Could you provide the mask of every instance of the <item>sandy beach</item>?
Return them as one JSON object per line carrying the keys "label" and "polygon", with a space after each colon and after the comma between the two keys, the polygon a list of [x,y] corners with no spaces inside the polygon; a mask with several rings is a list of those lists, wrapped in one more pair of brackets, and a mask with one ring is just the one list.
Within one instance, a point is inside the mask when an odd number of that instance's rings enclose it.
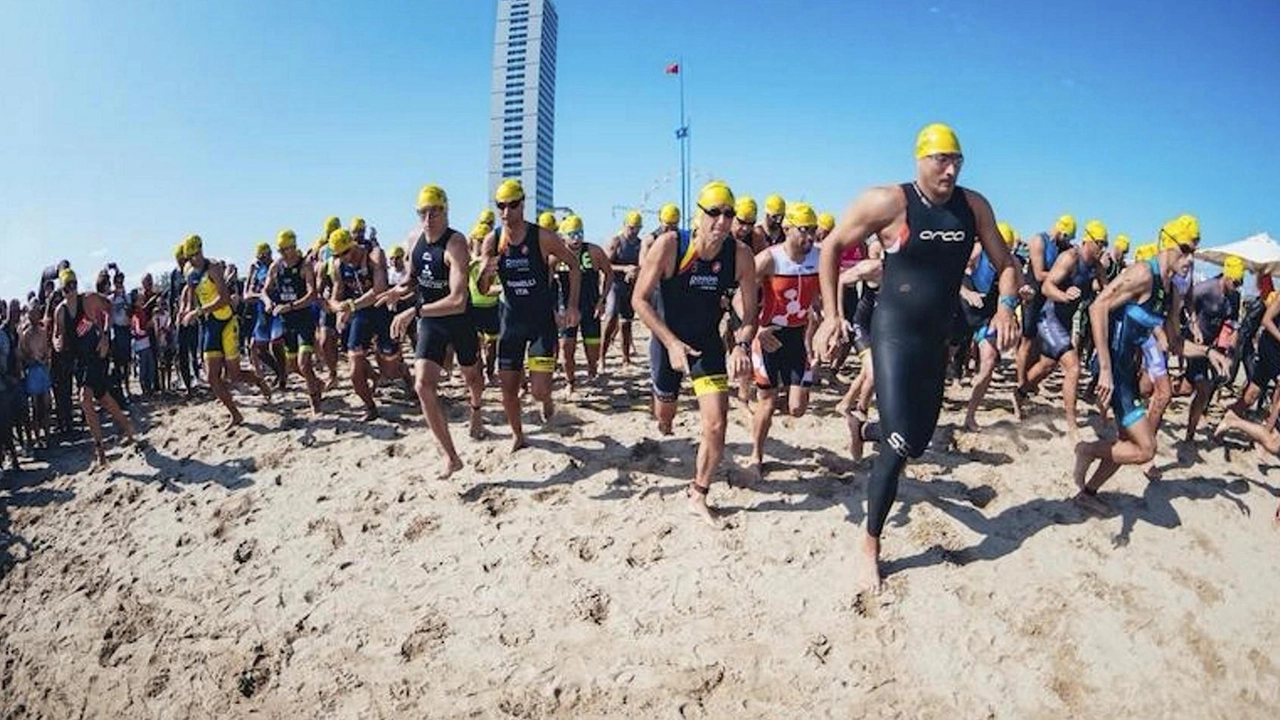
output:
{"label": "sandy beach", "polygon": [[[1153,483],[1127,468],[1102,493],[1119,511],[1108,519],[1089,517],[1070,502],[1072,453],[1052,382],[1021,425],[1012,420],[1007,374],[996,379],[977,434],[959,430],[968,385],[952,384],[930,451],[907,470],[885,537],[886,589],[880,596],[855,595],[851,575],[867,465],[850,462],[832,387],[818,389],[809,417],[775,419],[764,481],[752,483],[731,466],[710,493],[728,525],[717,533],[687,514],[682,492],[692,472],[698,419],[687,396],[672,438],[658,438],[650,417],[644,369],[612,372],[543,426],[527,403],[531,448],[512,455],[495,388],[486,391],[488,440],[468,440],[460,379],[447,387],[454,435],[467,468],[446,482],[433,479],[440,458],[415,406],[400,389],[382,389],[384,418],[363,424],[348,385],[326,399],[327,417],[309,422],[297,390],[268,406],[255,396],[244,400],[247,425],[228,433],[215,402],[153,404],[136,411],[150,447],[112,451],[113,469],[92,474],[87,444],[5,478],[0,497],[4,574],[0,582],[0,716],[16,718],[395,717],[987,717],[1274,717],[1280,705],[1280,563],[1276,563],[1279,463],[1234,439],[1179,459],[1171,445],[1186,419],[1186,399],[1175,400],[1160,437],[1164,479]],[[735,406],[730,419],[729,456],[743,463],[751,447],[744,413]],[[1086,438],[1103,426],[1091,406]]]}

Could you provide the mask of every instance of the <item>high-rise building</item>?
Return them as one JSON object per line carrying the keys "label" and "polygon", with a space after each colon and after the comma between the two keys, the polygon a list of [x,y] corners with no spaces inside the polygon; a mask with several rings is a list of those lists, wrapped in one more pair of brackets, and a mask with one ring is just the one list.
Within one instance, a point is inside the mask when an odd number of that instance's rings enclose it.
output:
{"label": "high-rise building", "polygon": [[528,211],[536,211],[553,208],[553,169],[556,54],[558,19],[552,0],[498,0],[493,60],[489,178],[490,196],[504,178],[519,178],[534,204]]}

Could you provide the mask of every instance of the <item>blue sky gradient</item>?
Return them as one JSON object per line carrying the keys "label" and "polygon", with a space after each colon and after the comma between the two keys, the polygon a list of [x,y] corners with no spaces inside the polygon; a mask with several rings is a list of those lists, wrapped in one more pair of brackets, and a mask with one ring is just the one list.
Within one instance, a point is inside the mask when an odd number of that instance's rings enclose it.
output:
{"label": "blue sky gradient", "polygon": [[[744,0],[740,3],[559,1],[555,197],[583,216],[589,238],[604,238],[621,222],[615,206],[658,205],[678,195],[677,80],[663,73],[665,64],[683,56],[696,181],[724,177],[739,194],[779,193],[837,213],[865,186],[910,179],[914,134],[925,123],[943,120],[958,129],[967,156],[961,183],[979,190],[1024,234],[1046,228],[1062,212],[1101,220],[1140,243],[1173,214],[1199,214],[1206,244],[1227,243],[1261,230],[1280,231],[1280,207],[1272,197],[1280,100],[1272,73],[1280,64],[1280,2],[1231,0],[1215,4],[1086,1],[1047,6],[1010,0],[871,3]],[[378,227],[383,243],[399,240],[415,221],[412,207],[418,186],[434,181],[451,193],[452,225],[466,231],[485,204],[494,6],[488,2],[309,3],[4,2],[0,33],[0,65],[8,108],[0,116],[0,199],[0,296],[26,294],[42,266],[64,256],[85,273],[114,258],[132,275],[166,258],[183,235],[199,232],[209,253],[244,264],[254,244],[289,226],[311,240],[327,215],[362,215]]]}

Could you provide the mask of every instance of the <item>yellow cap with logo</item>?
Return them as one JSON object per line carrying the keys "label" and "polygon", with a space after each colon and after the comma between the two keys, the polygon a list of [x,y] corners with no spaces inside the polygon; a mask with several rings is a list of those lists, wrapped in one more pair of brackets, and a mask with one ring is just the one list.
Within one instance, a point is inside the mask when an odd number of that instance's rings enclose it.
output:
{"label": "yellow cap with logo", "polygon": [[1007,222],[1002,221],[997,223],[997,228],[1005,244],[1010,247],[1015,246],[1018,240],[1018,236],[1016,230]]}
{"label": "yellow cap with logo", "polygon": [[513,178],[509,178],[500,182],[495,191],[495,200],[498,202],[508,203],[517,201],[523,199],[525,195],[523,188],[519,180]]}
{"label": "yellow cap with logo", "polygon": [[659,211],[659,218],[660,222],[669,225],[679,224],[681,215],[679,207],[672,203],[667,203],[662,206]]}
{"label": "yellow cap with logo", "polygon": [[1085,226],[1085,241],[1091,241],[1105,246],[1108,241],[1108,231],[1104,223],[1099,220],[1094,219],[1087,222]]}
{"label": "yellow cap with logo", "polygon": [[738,198],[735,207],[735,214],[737,219],[742,222],[748,224],[754,224],[757,218],[758,208],[756,201],[751,196],[743,196]]}
{"label": "yellow cap with logo", "polygon": [[292,249],[296,248],[296,233],[290,229],[280,230],[277,236],[276,246],[278,250],[283,251],[287,249]]}
{"label": "yellow cap with logo", "polygon": [[1160,230],[1160,249],[1173,249],[1183,244],[1192,245],[1198,245],[1200,238],[1200,233],[1198,220],[1195,216],[1184,214],[1166,223]]}
{"label": "yellow cap with logo", "polygon": [[926,126],[920,131],[916,139],[915,154],[917,159],[937,154],[962,154],[961,147],[957,136],[953,129],[943,123],[934,123]]}
{"label": "yellow cap with logo", "polygon": [[568,215],[559,225],[559,233],[563,235],[580,234],[583,232],[583,224],[581,218],[576,215]]}
{"label": "yellow cap with logo", "polygon": [[786,214],[786,203],[784,198],[777,194],[772,194],[765,198],[765,206],[766,214],[770,216],[782,216]]}
{"label": "yellow cap with logo", "polygon": [[187,237],[184,241],[183,248],[185,258],[190,258],[202,252],[202,240],[199,235],[193,234]]}
{"label": "yellow cap with logo", "polygon": [[555,232],[557,229],[558,224],[554,212],[549,210],[541,213],[538,217],[537,223],[539,227]]}
{"label": "yellow cap with logo", "polygon": [[819,228],[829,232],[835,228],[835,217],[830,213],[822,212],[817,217],[817,224]]}
{"label": "yellow cap with logo", "polygon": [[1226,257],[1223,263],[1223,274],[1227,279],[1235,282],[1239,282],[1243,281],[1246,269],[1244,260],[1240,256],[1231,255]]}
{"label": "yellow cap with logo", "polygon": [[1130,240],[1127,235],[1121,234],[1116,237],[1116,238],[1112,246],[1115,249],[1119,250],[1122,255],[1128,252],[1130,245]]}
{"label": "yellow cap with logo", "polygon": [[1077,224],[1073,216],[1067,214],[1059,217],[1054,226],[1055,233],[1065,236],[1068,239],[1074,239],[1076,234]]}
{"label": "yellow cap with logo", "polygon": [[813,209],[809,204],[801,202],[792,202],[788,208],[785,221],[787,225],[800,228],[815,228],[817,225],[817,215]]}
{"label": "yellow cap with logo", "polygon": [[328,243],[331,252],[334,257],[339,257],[354,247],[355,243],[353,236],[347,229],[339,228],[331,233],[328,238]]}
{"label": "yellow cap with logo", "polygon": [[441,208],[447,208],[448,204],[448,200],[446,192],[440,186],[432,184],[422,186],[417,196],[416,209],[420,211],[430,207]]}
{"label": "yellow cap with logo", "polygon": [[725,182],[718,180],[712,180],[702,187],[698,195],[697,204],[708,209],[715,207],[734,207],[735,199],[731,190]]}
{"label": "yellow cap with logo", "polygon": [[635,228],[641,227],[643,223],[641,213],[636,210],[631,210],[626,215],[624,221],[624,227]]}

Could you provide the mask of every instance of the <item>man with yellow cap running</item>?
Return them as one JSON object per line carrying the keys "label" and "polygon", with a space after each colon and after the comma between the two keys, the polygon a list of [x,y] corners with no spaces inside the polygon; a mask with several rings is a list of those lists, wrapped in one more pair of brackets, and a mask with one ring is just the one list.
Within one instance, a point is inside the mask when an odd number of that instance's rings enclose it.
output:
{"label": "man with yellow cap running", "polygon": [[755,383],[758,391],[752,426],[754,447],[748,471],[757,479],[763,478],[764,447],[778,402],[779,388],[786,392],[785,410],[792,417],[801,417],[806,412],[813,378],[810,343],[812,330],[816,328],[817,314],[821,307],[818,280],[817,216],[808,204],[796,202],[788,206],[784,229],[786,237],[783,243],[765,249],[755,257],[756,278],[763,292],[752,356]]}
{"label": "man with yellow cap running", "polygon": [[1041,357],[1027,372],[1026,382],[1014,390],[1015,403],[1021,408],[1025,397],[1034,391],[1056,366],[1061,366],[1064,378],[1062,390],[1068,437],[1075,443],[1079,438],[1079,427],[1076,412],[1076,403],[1081,370],[1080,357],[1071,335],[1074,316],[1082,304],[1092,301],[1096,285],[1101,286],[1105,281],[1102,258],[1106,253],[1108,234],[1106,226],[1100,220],[1092,220],[1085,224],[1084,240],[1079,247],[1069,247],[1061,252],[1049,270],[1040,292],[1044,299],[1037,328]]}
{"label": "man with yellow cap running", "polygon": [[[500,285],[495,283],[490,288],[488,292],[481,292],[478,283],[483,270],[483,247],[484,237],[493,229],[491,224],[478,223],[471,230],[469,237],[470,262],[469,271],[470,312],[477,333],[487,385],[494,385],[498,382],[496,373],[497,353],[497,342],[500,330],[499,297],[501,293]],[[491,217],[493,211],[485,210]]]}
{"label": "man with yellow cap running", "polygon": [[[984,252],[979,252],[971,271],[962,283],[960,307],[968,327],[973,328],[972,341],[977,345],[979,354],[979,369],[973,380],[971,396],[967,406],[964,427],[971,432],[980,431],[975,415],[985,396],[1001,354],[995,343],[996,338],[989,324],[998,304],[997,270],[989,256]],[[1012,226],[1005,222],[998,222],[997,228],[1006,246],[1011,254],[1018,241],[1018,235]],[[980,250],[981,245],[975,245],[975,250]]]}
{"label": "man with yellow cap running", "polygon": [[207,378],[212,392],[232,415],[227,427],[233,427],[243,422],[243,417],[231,394],[230,388],[241,381],[243,375],[258,386],[266,399],[271,401],[270,387],[251,369],[242,372],[240,365],[239,334],[238,322],[232,307],[232,295],[225,277],[225,263],[204,256],[201,237],[192,234],[185,241],[186,272],[181,323],[186,326],[201,321],[201,346]]}
{"label": "man with yellow cap running", "polygon": [[1185,444],[1192,445],[1201,417],[1219,386],[1229,381],[1229,369],[1231,358],[1236,351],[1236,327],[1241,303],[1240,288],[1243,284],[1246,269],[1243,259],[1237,256],[1228,256],[1223,262],[1223,273],[1197,283],[1190,290],[1186,303],[1190,312],[1189,339],[1210,349],[1206,357],[1186,358],[1186,379],[1192,383],[1194,388],[1184,440]]}
{"label": "man with yellow cap running", "polygon": [[243,302],[247,309],[246,316],[251,319],[250,365],[260,377],[266,377],[263,366],[269,367],[276,375],[278,389],[285,389],[287,376],[283,340],[284,332],[281,319],[268,312],[264,299],[264,289],[273,263],[270,245],[260,241],[255,248],[255,257],[247,266]]}
{"label": "man with yellow cap running", "polygon": [[[756,328],[757,290],[754,259],[750,249],[729,236],[735,212],[733,193],[725,183],[715,180],[700,189],[692,234],[673,230],[660,234],[643,260],[634,297],[635,311],[653,334],[651,360],[655,414],[660,432],[671,435],[682,378],[690,375],[699,407],[701,434],[693,481],[686,491],[690,510],[717,528],[720,523],[707,505],[707,493],[724,451],[730,374],[743,379],[750,374],[750,351]],[[736,286],[744,302],[744,323],[736,332],[734,345],[727,355],[718,330],[724,310],[723,297]],[[655,307],[653,293],[658,292],[662,309]]]}
{"label": "man with yellow cap running", "polygon": [[650,234],[644,237],[641,244],[640,258],[642,263],[649,249],[657,238],[666,233],[673,232],[678,232],[681,218],[681,212],[679,207],[672,203],[666,203],[659,209],[659,226]]}
{"label": "man with yellow cap running", "polygon": [[[838,306],[839,258],[844,248],[878,233],[886,249],[871,346],[880,419],[880,446],[867,483],[868,506],[856,582],[860,590],[877,590],[881,583],[879,568],[880,536],[897,490],[898,479],[908,459],[921,457],[931,439],[941,408],[949,337],[961,282],[975,242],[980,242],[997,270],[999,293],[997,310],[991,321],[998,349],[1010,348],[1018,336],[1014,312],[1021,275],[1000,235],[991,205],[981,194],[956,185],[964,159],[956,133],[944,124],[931,124],[918,133],[915,153],[917,168],[915,180],[901,185],[870,188],[855,200],[821,248],[820,273],[823,307]],[[814,337],[814,347],[829,360],[847,338],[838,313],[828,313]]]}
{"label": "man with yellow cap running", "polygon": [[327,370],[329,376],[324,389],[331,390],[336,386],[338,378],[339,340],[340,333],[337,328],[337,314],[329,311],[328,303],[333,297],[334,279],[332,275],[332,252],[329,246],[329,239],[333,232],[341,228],[341,220],[335,216],[330,216],[325,221],[321,237],[317,239],[312,248],[310,260],[313,264],[317,282],[317,303],[320,308],[318,331],[320,347],[320,358]]}
{"label": "man with yellow cap running", "polygon": [[[512,451],[522,449],[526,444],[521,417],[521,391],[527,362],[532,395],[541,403],[543,422],[550,420],[555,408],[552,396],[552,374],[555,368],[558,326],[576,326],[579,321],[578,304],[581,276],[578,260],[555,233],[528,223],[523,216],[525,193],[518,180],[508,179],[499,184],[495,192],[495,201],[502,224],[487,235],[484,241],[484,268],[478,284],[479,290],[487,293],[495,278],[500,281],[503,292],[501,307],[501,329],[498,344],[498,366],[505,414],[513,432]],[[558,260],[568,267],[569,296],[562,323],[557,321],[555,292],[551,282],[552,260]]]}
{"label": "man with yellow cap running", "polygon": [[[1026,384],[1028,370],[1038,358],[1038,319],[1045,300],[1040,290],[1060,252],[1070,247],[1076,235],[1076,220],[1070,215],[1063,215],[1056,222],[1052,230],[1033,235],[1028,242],[1028,281],[1033,291],[1032,297],[1022,304],[1022,334],[1016,357],[1016,379],[1019,386]],[[1015,404],[1015,411],[1021,414],[1021,407]]]}
{"label": "man with yellow cap running", "polygon": [[634,288],[639,269],[641,243],[640,234],[642,219],[640,212],[634,210],[627,212],[622,231],[611,239],[606,250],[613,277],[612,296],[601,349],[601,364],[603,365],[615,335],[621,330],[621,349],[624,367],[630,367],[634,350],[632,323],[635,316],[632,301]]}
{"label": "man with yellow cap running", "polygon": [[482,435],[481,400],[484,385],[478,358],[477,332],[469,309],[470,293],[468,287],[470,261],[466,237],[449,226],[447,193],[438,185],[426,185],[419,191],[416,207],[420,224],[411,231],[406,241],[409,246],[409,273],[405,284],[387,291],[378,303],[394,304],[416,295],[415,305],[397,314],[392,325],[393,335],[402,337],[411,323],[418,325],[415,352],[415,386],[425,420],[444,453],[446,462],[436,477],[442,479],[463,468],[463,463],[454,446],[438,393],[439,381],[447,352],[453,350],[470,394],[471,437],[478,438]]}
{"label": "man with yellow cap running", "polygon": [[[578,258],[581,275],[578,308],[579,321],[577,326],[567,325],[560,330],[560,347],[568,394],[573,395],[576,391],[576,336],[581,332],[587,363],[588,382],[595,381],[600,361],[600,324],[607,300],[612,291],[613,273],[611,265],[602,247],[584,241],[582,219],[576,215],[569,215],[560,224],[559,233],[569,251]],[[555,272],[559,307],[563,309],[569,307],[569,271],[566,265],[560,265]]]}
{"label": "man with yellow cap running", "polygon": [[186,285],[185,274],[185,242],[179,242],[174,251],[175,269],[170,272],[168,291],[169,306],[169,315],[176,328],[178,368],[188,396],[192,395],[200,370],[199,329],[196,324],[182,324],[180,320],[183,312],[182,301],[182,292]]}
{"label": "man with yellow cap running", "polygon": [[286,372],[298,373],[304,380],[313,417],[319,415],[322,385],[314,371],[313,360],[316,331],[316,321],[312,307],[318,295],[314,266],[307,262],[297,247],[296,234],[291,230],[282,230],[277,237],[277,250],[281,256],[271,266],[262,293],[267,313],[279,320],[282,325]]}

